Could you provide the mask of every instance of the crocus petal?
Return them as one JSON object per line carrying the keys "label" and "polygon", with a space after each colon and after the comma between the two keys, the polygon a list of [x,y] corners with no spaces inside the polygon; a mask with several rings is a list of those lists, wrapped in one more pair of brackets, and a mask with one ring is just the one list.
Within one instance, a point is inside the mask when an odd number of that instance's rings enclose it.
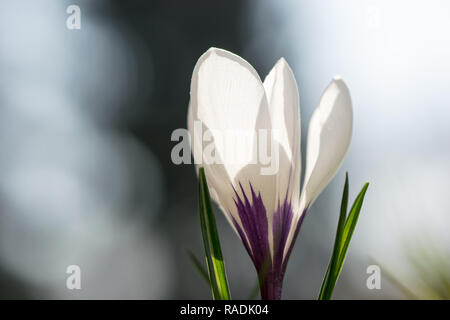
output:
{"label": "crocus petal", "polygon": [[322,96],[318,107],[314,112],[310,121],[308,136],[306,160],[305,180],[301,198],[300,208],[309,207],[334,176],[343,160],[349,146],[352,134],[353,118],[352,104],[349,91],[344,81],[337,77],[335,77]]}
{"label": "crocus petal", "polygon": [[318,106],[311,117],[308,132],[305,178],[298,207],[294,210],[293,227],[290,231],[287,239],[284,254],[284,260],[288,259],[305,214],[313,202],[334,176],[343,160],[350,143],[352,131],[353,116],[352,105],[349,91],[344,81],[337,77],[335,77],[322,95]]}
{"label": "crocus petal", "polygon": [[278,201],[291,200],[298,201],[300,194],[301,154],[300,143],[300,119],[299,96],[296,80],[291,69],[285,59],[281,58],[275,65],[267,76],[264,81],[264,86],[269,104],[269,110],[271,119],[272,129],[275,134],[274,138],[286,153],[286,157],[280,157],[279,170],[277,178]]}
{"label": "crocus petal", "polygon": [[[188,125],[193,145],[192,149],[195,161],[205,168],[205,174],[214,200],[217,201],[242,238],[243,233],[248,236],[249,230],[245,228],[241,220],[245,212],[238,212],[238,208],[246,208],[247,212],[258,209],[263,205],[267,208],[274,208],[276,182],[275,175],[261,175],[260,169],[266,166],[253,157],[254,151],[259,152],[256,136],[256,130],[263,129],[270,130],[270,118],[267,101],[263,85],[257,73],[250,64],[238,56],[221,49],[212,48],[200,57],[195,67],[191,83],[191,96],[188,114]],[[200,120],[203,133],[208,130],[212,133],[209,141],[205,141],[204,137],[198,137],[195,128],[195,120]],[[205,151],[208,146],[213,146],[216,161],[212,163],[204,158]],[[233,131],[236,136],[230,145],[228,140]],[[239,205],[239,201],[246,205],[246,197],[251,207]],[[254,199],[258,199],[258,203],[252,203]],[[265,238],[269,237],[266,231]]]}
{"label": "crocus petal", "polygon": [[299,95],[296,81],[292,71],[285,59],[281,58],[275,65],[267,76],[264,81],[264,86],[269,104],[269,110],[274,138],[282,151],[278,155],[279,167],[276,179],[276,191],[275,208],[273,208],[273,213],[269,215],[269,225],[272,225],[270,239],[271,251],[274,258],[274,262],[279,264],[278,269],[280,269],[284,250],[289,232],[292,226],[293,210],[292,203],[296,207],[299,200],[301,165],[300,132],[300,120]]}
{"label": "crocus petal", "polygon": [[[214,148],[220,155],[226,170],[233,181],[239,172],[247,163],[236,163],[243,159],[243,152],[251,153],[254,141],[254,137],[240,139],[239,134],[253,134],[261,113],[267,110],[267,101],[262,83],[258,75],[251,65],[240,57],[222,49],[211,48],[200,57],[194,69],[191,84],[191,90],[190,111],[192,120],[200,120],[206,129],[211,131],[215,143]],[[227,145],[234,131],[237,137],[232,145]],[[242,153],[243,143],[250,143]],[[203,163],[208,162],[203,158],[197,160]],[[218,135],[227,135],[225,138]],[[228,141],[218,140],[223,138]],[[198,156],[194,152],[194,157]]]}

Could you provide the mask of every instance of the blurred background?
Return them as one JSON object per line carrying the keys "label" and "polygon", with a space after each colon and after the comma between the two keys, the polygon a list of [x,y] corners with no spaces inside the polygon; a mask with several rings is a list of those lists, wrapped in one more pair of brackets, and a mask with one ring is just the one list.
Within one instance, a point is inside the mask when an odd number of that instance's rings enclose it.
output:
{"label": "blurred background", "polygon": [[[351,200],[367,180],[371,182],[341,278],[333,296],[340,299],[449,298],[450,222],[450,147],[450,82],[449,2],[444,0],[339,0],[306,1],[298,0],[160,1],[0,0],[0,298],[49,299],[107,298],[142,299],[210,299],[210,292],[185,252],[190,249],[201,259],[203,251],[197,210],[196,177],[193,166],[171,163],[171,131],[185,127],[191,74],[198,57],[212,45],[240,54],[253,65],[263,78],[280,57],[285,57],[295,73],[300,91],[303,150],[310,117],[321,95],[334,74],[342,75],[351,90],[354,108],[354,129],[351,147],[338,174],[315,203],[306,218],[288,266],[283,297],[289,299],[316,299],[332,248],[345,172],[349,171]],[[216,215],[233,298],[247,299],[256,282],[255,271],[242,245],[218,209]],[[66,267],[74,264],[82,267],[81,290],[66,290]],[[366,285],[368,265],[380,265],[382,277],[380,290],[369,290]],[[81,10],[81,30],[71,30],[66,27],[68,5],[78,5]]]}

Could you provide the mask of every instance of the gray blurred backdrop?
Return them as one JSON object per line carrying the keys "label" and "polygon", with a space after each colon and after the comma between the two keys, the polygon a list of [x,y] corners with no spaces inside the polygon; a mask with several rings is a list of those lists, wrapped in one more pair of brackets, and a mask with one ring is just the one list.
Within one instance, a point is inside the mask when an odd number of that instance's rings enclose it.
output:
{"label": "gray blurred backdrop", "polygon": [[[0,298],[71,298],[210,299],[210,291],[187,257],[186,249],[202,257],[202,247],[197,209],[196,178],[193,166],[172,164],[170,135],[176,128],[185,128],[191,74],[197,58],[211,46],[227,49],[247,59],[263,78],[280,57],[285,57],[295,72],[300,91],[303,151],[309,119],[324,89],[335,74],[341,75],[350,87],[354,106],[354,135],[348,154],[338,174],[313,206],[304,223],[288,266],[283,297],[289,299],[316,299],[332,248],[345,171],[349,171],[351,198],[355,197],[365,181],[371,182],[361,216],[335,296],[341,299],[405,298],[405,294],[383,277],[380,291],[366,288],[367,266],[377,264],[413,286],[415,279],[407,254],[413,248],[434,246],[446,254],[449,248],[450,170],[449,138],[450,62],[450,2],[443,0],[416,1],[360,0],[321,1],[277,0],[111,1],[0,0]],[[247,298],[256,282],[255,271],[242,245],[216,207],[218,223],[233,298]],[[66,290],[66,266],[78,264],[82,271],[82,290]],[[66,29],[67,8],[71,3],[81,7],[81,30]]]}

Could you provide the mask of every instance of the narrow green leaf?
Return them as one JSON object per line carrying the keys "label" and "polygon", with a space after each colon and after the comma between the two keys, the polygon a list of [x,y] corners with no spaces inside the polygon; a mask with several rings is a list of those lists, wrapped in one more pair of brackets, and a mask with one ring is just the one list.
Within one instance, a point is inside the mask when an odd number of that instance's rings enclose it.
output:
{"label": "narrow green leaf", "polygon": [[338,277],[342,269],[346,256],[347,251],[357,223],[362,206],[363,202],[369,183],[366,183],[358,195],[351,209],[346,222],[343,235],[343,242],[341,243],[342,247],[340,253],[340,257],[338,265],[337,273],[336,277]]}
{"label": "narrow green leaf", "polygon": [[209,278],[208,272],[201,263],[192,251],[188,250],[186,250],[187,253],[191,261],[199,273],[209,286],[211,286]]}
{"label": "narrow green leaf", "polygon": [[343,235],[346,219],[347,210],[348,202],[348,191],[349,187],[348,172],[346,175],[343,194],[341,202],[341,206],[339,219],[336,233],[335,242],[332,255],[322,285],[319,296],[319,300],[326,299],[327,294],[330,290],[331,285],[330,278],[330,274],[331,270],[335,270],[338,263],[341,246]]}
{"label": "narrow green leaf", "polygon": [[350,242],[358,220],[365,194],[370,183],[366,183],[361,190],[352,206],[347,218],[346,219],[346,214],[348,199],[348,175],[346,175],[346,180],[344,188],[340,214],[334,247],[328,268],[324,278],[318,300],[327,300],[331,298],[333,291],[343,267]]}
{"label": "narrow green leaf", "polygon": [[[331,261],[333,260],[330,260],[330,262],[327,268],[327,270],[322,283],[321,289],[319,295],[318,300],[327,300],[327,293],[329,289],[328,289],[330,285],[330,277]],[[332,259],[334,258],[332,255]]]}
{"label": "narrow green leaf", "polygon": [[216,228],[216,224],[211,204],[210,196],[205,175],[203,168],[199,168],[199,182],[198,186],[199,192],[199,203],[200,221],[205,252],[205,256],[212,293],[214,300],[230,300],[230,296],[223,258],[218,233]]}

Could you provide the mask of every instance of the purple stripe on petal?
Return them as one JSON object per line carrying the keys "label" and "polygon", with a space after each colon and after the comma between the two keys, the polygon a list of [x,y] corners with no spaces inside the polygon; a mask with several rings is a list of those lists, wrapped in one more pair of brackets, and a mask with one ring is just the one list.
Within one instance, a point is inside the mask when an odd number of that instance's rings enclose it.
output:
{"label": "purple stripe on petal", "polygon": [[252,259],[253,261],[253,254],[250,247],[245,234],[241,227],[237,222],[234,217],[230,214],[230,216],[235,227],[243,243],[245,248],[249,255]]}
{"label": "purple stripe on petal", "polygon": [[291,202],[285,199],[282,205],[278,204],[278,208],[273,217],[273,236],[274,240],[273,265],[274,270],[280,271],[282,270],[283,258],[284,251],[288,237],[291,228],[293,213]]}
{"label": "purple stripe on petal", "polygon": [[270,255],[268,237],[268,223],[266,211],[260,193],[257,196],[250,182],[249,184],[251,192],[251,202],[248,198],[240,182],[239,184],[242,195],[242,199],[235,189],[235,202],[238,213],[241,220],[242,226],[246,235],[252,252],[251,257],[258,272],[260,272]]}
{"label": "purple stripe on petal", "polygon": [[[303,219],[308,208],[304,210],[297,224],[293,226],[293,210],[290,197],[289,198],[287,189],[284,201],[278,204],[277,210],[274,212],[272,229],[273,233],[273,256],[271,260],[268,236],[269,231],[268,224],[267,212],[260,193],[256,193],[250,181],[249,181],[250,195],[246,194],[240,182],[239,185],[241,196],[233,186],[235,196],[234,202],[239,216],[241,222],[240,226],[231,214],[230,215],[238,233],[257,270],[259,279],[262,299],[281,299],[282,283],[290,254],[300,229]],[[293,238],[290,244],[287,243],[288,236],[292,228],[295,228]],[[289,245],[285,258],[283,259],[284,252],[287,245]]]}

